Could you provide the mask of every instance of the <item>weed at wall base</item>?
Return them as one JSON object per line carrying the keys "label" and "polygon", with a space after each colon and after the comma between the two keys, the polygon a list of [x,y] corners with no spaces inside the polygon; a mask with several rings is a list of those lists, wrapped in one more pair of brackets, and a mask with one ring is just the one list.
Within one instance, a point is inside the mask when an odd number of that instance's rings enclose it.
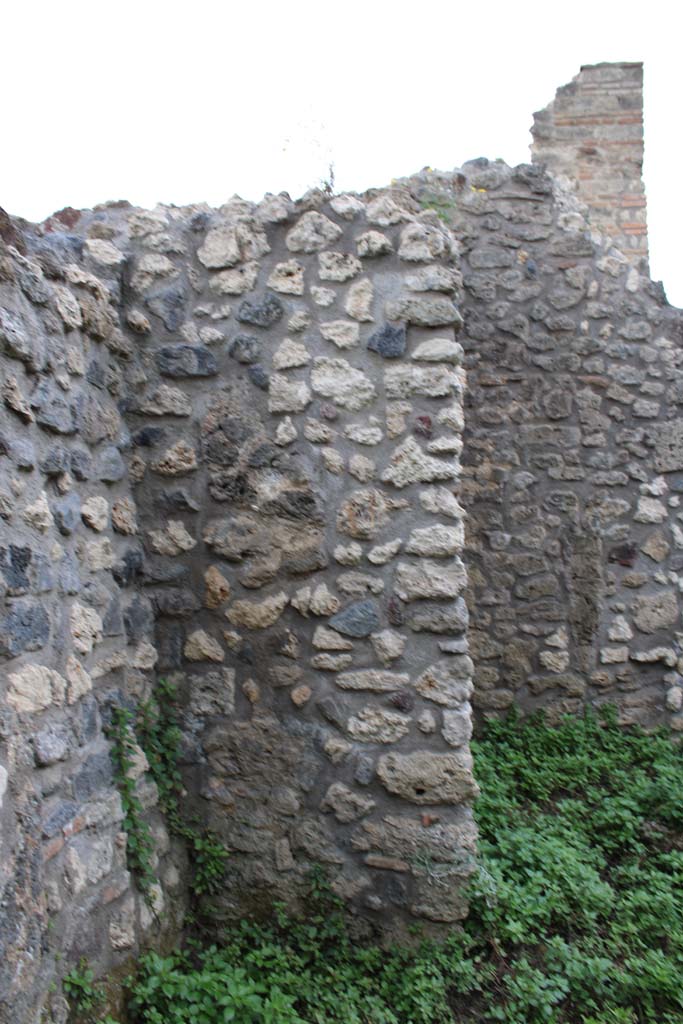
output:
{"label": "weed at wall base", "polygon": [[279,906],[268,924],[243,921],[217,946],[164,958],[151,953],[142,959],[138,976],[130,981],[136,1024],[223,1024],[424,1024],[683,1024],[683,750],[665,735],[619,730],[613,716],[599,719],[590,715],[550,728],[541,722],[493,721],[474,744],[476,768],[483,794],[477,805],[482,863],[470,888],[471,916],[441,944],[425,943],[416,950],[363,945],[349,936],[337,901],[319,873],[313,877],[307,919],[293,919]]}

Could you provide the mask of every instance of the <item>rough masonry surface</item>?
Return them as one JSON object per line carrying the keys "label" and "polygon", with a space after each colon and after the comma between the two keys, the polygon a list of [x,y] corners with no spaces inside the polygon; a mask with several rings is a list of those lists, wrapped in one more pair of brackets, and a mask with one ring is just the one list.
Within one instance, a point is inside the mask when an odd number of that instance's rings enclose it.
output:
{"label": "rough masonry surface", "polygon": [[[163,677],[178,687],[186,802],[232,851],[214,911],[220,920],[266,910],[279,898],[298,908],[311,866],[322,863],[352,913],[394,936],[417,919],[438,930],[467,914],[464,885],[477,863],[472,804],[478,792],[469,747],[474,717],[544,708],[551,717],[609,701],[624,721],[683,729],[683,671],[680,599],[683,558],[683,320],[648,277],[644,253],[600,217],[597,192],[578,193],[538,163],[513,168],[479,159],[449,174],[429,170],[362,196],[311,191],[296,204],[285,193],[250,202],[140,210],[122,202],[58,213],[38,227],[0,219],[0,644],[2,703],[0,742],[0,1009],[20,1024],[66,1019],[65,1003],[50,987],[84,954],[100,974],[123,968],[143,947],[177,940],[187,903],[188,853],[167,831],[143,750],[136,752],[136,786],[155,840],[156,916],[145,904],[126,865],[126,835],[107,731],[113,708],[137,709]],[[591,83],[591,101],[640,112],[631,64],[583,70],[544,121]]]}

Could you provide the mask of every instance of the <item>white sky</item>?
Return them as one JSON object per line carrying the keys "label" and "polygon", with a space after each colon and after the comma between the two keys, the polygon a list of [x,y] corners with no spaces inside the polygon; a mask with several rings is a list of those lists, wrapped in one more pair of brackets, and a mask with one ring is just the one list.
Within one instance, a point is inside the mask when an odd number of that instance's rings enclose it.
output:
{"label": "white sky", "polygon": [[294,197],[328,177],[328,164],[334,164],[336,189],[365,190],[429,165],[447,170],[477,156],[501,157],[511,164],[528,161],[532,112],[546,105],[582,64],[616,60],[645,61],[646,178],[652,274],[664,282],[670,302],[683,306],[683,271],[679,258],[683,225],[683,133],[680,116],[683,90],[682,7],[674,0],[566,0],[563,4],[525,0],[418,0],[346,0],[341,4],[295,0],[289,2],[177,0],[5,0],[0,11],[2,124],[0,203],[10,213],[38,221],[62,206],[87,207],[104,200],[124,198],[140,205],[204,201],[219,205],[236,192],[249,199],[286,189]]}

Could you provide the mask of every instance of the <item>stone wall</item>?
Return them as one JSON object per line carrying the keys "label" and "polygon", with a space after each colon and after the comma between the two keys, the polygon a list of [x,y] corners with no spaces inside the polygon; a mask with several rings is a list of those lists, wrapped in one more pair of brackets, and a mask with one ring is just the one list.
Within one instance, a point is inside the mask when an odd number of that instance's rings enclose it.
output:
{"label": "stone wall", "polygon": [[595,242],[576,196],[535,165],[514,168],[480,159],[453,174],[425,172],[401,185],[423,205],[439,210],[461,243],[464,286],[462,338],[468,375],[461,500],[468,513],[469,534],[465,560],[470,574],[471,652],[476,665],[475,705],[482,714],[498,713],[515,705],[524,712],[543,707],[553,714],[575,712],[587,704],[616,703],[623,722],[668,722],[675,729],[683,729],[680,594],[683,542],[680,496],[683,485],[683,361],[681,312],[668,306],[662,291],[618,250]]}
{"label": "stone wall", "polygon": [[[227,843],[232,857],[217,912],[229,917],[270,905],[277,896],[295,904],[311,865],[323,862],[348,902],[397,935],[412,916],[445,923],[465,914],[462,886],[474,866],[470,732],[471,661],[467,656],[463,511],[455,497],[463,420],[458,269],[454,239],[435,214],[377,193],[361,199],[313,193],[296,206],[286,197],[269,197],[257,206],[235,201],[223,208],[143,211],[118,204],[79,214],[66,212],[3,249],[2,327],[4,384],[2,575],[6,587],[2,653],[7,702],[5,799],[6,1005],[32,1021],[52,980],[85,954],[99,973],[124,961],[144,942],[159,942],[159,927],[130,880],[106,726],[112,704],[134,708],[150,696],[154,676],[166,676],[180,688],[188,804]],[[158,852],[156,908],[171,936],[181,921],[184,896],[183,863],[154,807],[158,797],[138,751],[139,794],[151,818]],[[22,896],[23,860],[34,853],[30,905]]]}
{"label": "stone wall", "polygon": [[648,249],[645,189],[642,176],[644,146],[643,129],[643,64],[623,62],[583,66],[572,82],[558,89],[555,98],[545,109],[534,114],[532,160],[544,164],[553,175],[566,177],[572,184],[578,196],[589,207],[591,228],[604,236],[605,244],[613,243],[632,262],[647,272]]}
{"label": "stone wall", "polygon": [[[160,666],[183,693],[188,785],[209,824],[233,851],[220,911],[233,916],[298,894],[313,863],[328,865],[337,890],[388,926],[405,911],[443,922],[464,913],[459,884],[471,871],[474,834],[469,806],[475,791],[469,754],[471,662],[466,654],[462,510],[453,495],[462,444],[462,348],[454,338],[462,320],[452,299],[461,289],[453,239],[433,212],[393,203],[386,195],[331,198],[318,191],[295,206],[287,197],[269,197],[256,206],[236,200],[219,209],[159,210],[141,231],[142,213],[106,213],[115,242],[129,254],[123,316],[136,333],[144,387],[128,396],[127,411],[138,462],[136,497],[145,538],[147,594],[156,611]],[[437,861],[444,879],[436,888],[424,863]],[[439,805],[439,816],[421,815],[421,805]]]}
{"label": "stone wall", "polygon": [[[111,703],[123,704],[147,695],[156,659],[151,604],[132,590],[128,563],[139,547],[136,507],[128,478],[129,435],[119,411],[132,349],[119,324],[116,267],[97,258],[97,246],[63,233],[28,239],[5,222],[0,251],[0,683],[2,703],[0,747],[0,1018],[33,1023],[50,1000],[50,1021],[63,1021],[65,1008],[59,987],[50,995],[51,985],[83,955],[101,972],[123,962],[160,927],[136,892],[127,869],[121,802],[113,781],[109,745],[103,730]],[[156,791],[143,777],[144,759],[141,755],[139,791],[155,831],[159,877],[167,891],[177,889],[182,861],[170,852],[165,827],[154,810]],[[165,931],[174,931],[173,902],[165,913]],[[156,906],[165,905],[160,889]]]}
{"label": "stone wall", "polygon": [[[186,806],[231,849],[225,884],[212,909],[220,920],[268,909],[275,898],[299,907],[309,867],[321,862],[356,918],[396,937],[415,918],[436,930],[467,912],[462,890],[475,859],[470,697],[479,717],[544,708],[552,717],[609,701],[624,721],[683,729],[683,671],[680,595],[683,564],[683,321],[629,250],[615,247],[590,195],[570,188],[566,161],[551,177],[543,167],[477,160],[449,174],[429,171],[365,195],[267,196],[262,202],[141,210],[119,202],[87,211],[63,210],[41,226],[19,225],[0,214],[0,657],[3,706],[0,736],[0,1012],[21,1024],[65,1020],[64,1001],[50,986],[85,954],[99,974],[121,970],[141,947],[178,939],[188,898],[187,854],[167,833],[143,751],[136,750],[137,791],[154,836],[155,916],[148,908],[126,867],[126,841],[107,732],[112,706],[136,709],[165,677],[178,686]],[[612,80],[605,66],[584,70],[545,121],[591,82]],[[634,66],[618,66],[614,75],[630,83]],[[538,149],[552,163],[562,147]]]}

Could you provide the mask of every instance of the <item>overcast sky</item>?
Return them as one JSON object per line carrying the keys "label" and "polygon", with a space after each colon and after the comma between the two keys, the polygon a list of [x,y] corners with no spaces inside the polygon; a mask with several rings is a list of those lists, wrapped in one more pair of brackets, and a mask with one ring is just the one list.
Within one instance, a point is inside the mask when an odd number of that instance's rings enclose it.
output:
{"label": "overcast sky", "polygon": [[287,3],[129,0],[106,3],[95,0],[5,0],[0,18],[1,37],[2,155],[0,162],[0,204],[11,213],[38,221],[62,206],[87,207],[105,200],[124,198],[141,205],[205,201],[219,205],[236,192],[249,200],[286,189],[293,197],[326,179],[332,163],[336,189],[365,190],[427,166],[450,169],[476,156],[501,157],[511,164],[527,161],[532,112],[546,105],[583,63],[624,60],[645,62],[646,182],[653,277],[663,279],[670,302],[683,306],[683,273],[679,257],[683,219],[681,102],[683,98],[682,15],[673,0],[652,0],[647,4],[608,0],[569,0],[565,3],[434,0],[345,0],[343,4],[291,0]]}

